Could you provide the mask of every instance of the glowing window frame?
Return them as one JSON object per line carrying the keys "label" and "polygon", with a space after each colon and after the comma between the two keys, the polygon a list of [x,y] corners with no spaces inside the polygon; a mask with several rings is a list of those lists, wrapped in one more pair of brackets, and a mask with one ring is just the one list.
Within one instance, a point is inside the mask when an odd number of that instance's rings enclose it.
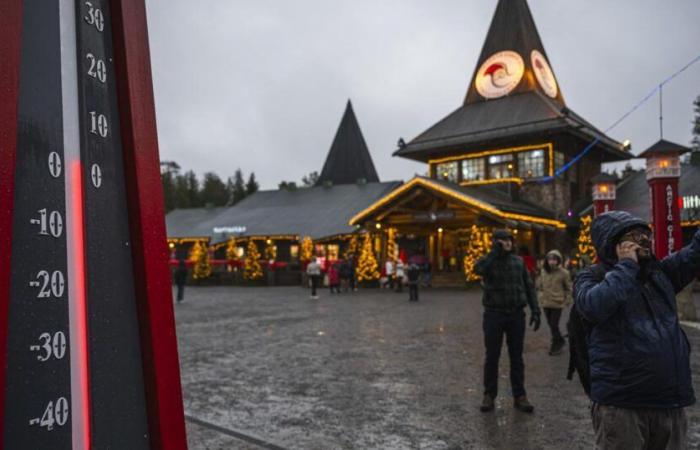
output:
{"label": "glowing window frame", "polygon": [[[507,153],[516,153],[534,150],[547,150],[548,162],[547,172],[550,177],[554,177],[554,147],[552,142],[537,144],[489,150],[475,153],[466,153],[460,155],[428,160],[430,174],[436,173],[436,165],[442,163],[476,158],[502,154]],[[500,179],[499,182],[511,182],[515,178]],[[523,179],[518,177],[522,183]]]}

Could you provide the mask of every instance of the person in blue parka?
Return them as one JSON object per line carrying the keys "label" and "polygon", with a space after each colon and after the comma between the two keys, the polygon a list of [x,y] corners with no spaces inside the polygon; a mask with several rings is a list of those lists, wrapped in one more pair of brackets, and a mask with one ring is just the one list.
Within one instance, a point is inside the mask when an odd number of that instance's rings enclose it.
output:
{"label": "person in blue parka", "polygon": [[700,272],[700,230],[695,235],[691,244],[661,260],[657,260],[652,252],[652,232],[646,222],[623,211],[614,211],[598,216],[592,223],[591,236],[598,255],[599,263],[584,270],[575,278],[574,293],[576,308],[590,326],[587,338],[590,372],[593,426],[596,434],[596,449],[686,449],[687,422],[683,408],[695,403],[689,358],[690,346],[677,318],[676,295]]}

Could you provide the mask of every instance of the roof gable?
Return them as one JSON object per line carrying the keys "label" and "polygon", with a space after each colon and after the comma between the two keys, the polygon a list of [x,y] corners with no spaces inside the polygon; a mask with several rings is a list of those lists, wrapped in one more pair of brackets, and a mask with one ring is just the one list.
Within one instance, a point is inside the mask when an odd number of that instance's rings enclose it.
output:
{"label": "roof gable", "polygon": [[[497,65],[504,62],[500,58],[490,59],[501,52],[515,52],[522,60],[522,78],[508,95],[526,92],[537,91],[549,96],[561,107],[565,106],[564,100],[545,51],[533,18],[526,0],[499,0],[479,58],[473,74],[465,100],[465,105],[489,100],[481,95],[477,87],[477,79],[481,76],[492,73],[492,78],[488,81],[495,79]],[[549,82],[546,90],[542,85],[545,79]],[[534,55],[533,52],[538,52],[543,59]],[[552,89],[556,90],[556,95],[552,95]],[[491,62],[485,66],[486,61]]]}

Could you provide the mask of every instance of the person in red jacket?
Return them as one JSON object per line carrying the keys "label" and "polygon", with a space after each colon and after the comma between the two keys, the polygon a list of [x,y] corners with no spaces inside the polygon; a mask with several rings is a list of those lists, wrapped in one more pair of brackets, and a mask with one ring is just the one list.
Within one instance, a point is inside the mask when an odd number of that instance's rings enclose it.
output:
{"label": "person in red jacket", "polygon": [[340,293],[340,269],[339,265],[340,265],[338,261],[334,261],[329,264],[328,272],[330,291],[331,294],[336,293]]}

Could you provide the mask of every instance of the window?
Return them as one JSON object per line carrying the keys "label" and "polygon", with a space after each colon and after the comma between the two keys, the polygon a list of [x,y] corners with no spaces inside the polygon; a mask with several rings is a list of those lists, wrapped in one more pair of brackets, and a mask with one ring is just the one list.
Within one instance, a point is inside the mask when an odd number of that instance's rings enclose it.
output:
{"label": "window", "polygon": [[462,181],[476,181],[485,179],[485,162],[483,158],[475,158],[473,159],[467,159],[462,161]]}
{"label": "window", "polygon": [[291,260],[295,261],[298,260],[299,254],[299,246],[297,245],[291,245],[290,248],[290,254]]}
{"label": "window", "polygon": [[458,162],[450,162],[446,163],[442,163],[437,165],[436,170],[436,174],[438,179],[445,180],[453,182],[458,182]]}
{"label": "window", "polygon": [[545,173],[545,161],[544,156],[545,152],[542,150],[536,150],[532,151],[522,152],[518,154],[518,173],[519,177],[524,178],[542,177]]}
{"label": "window", "polygon": [[490,156],[488,160],[489,164],[489,178],[494,179],[508,178],[512,176],[513,170],[513,154],[504,154],[502,155],[498,155]]}

